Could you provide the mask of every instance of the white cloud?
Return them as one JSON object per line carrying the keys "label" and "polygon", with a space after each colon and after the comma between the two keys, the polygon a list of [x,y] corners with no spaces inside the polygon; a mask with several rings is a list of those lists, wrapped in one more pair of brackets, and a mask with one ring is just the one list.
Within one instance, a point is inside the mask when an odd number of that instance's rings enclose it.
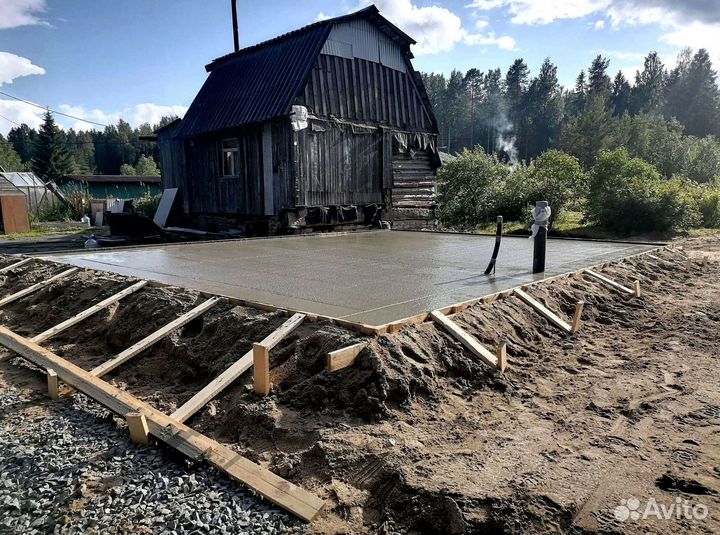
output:
{"label": "white cloud", "polygon": [[41,75],[46,73],[45,69],[33,64],[29,59],[7,52],[0,51],[0,87],[4,84],[10,84],[15,79],[24,76],[36,74]]}
{"label": "white cloud", "polygon": [[[187,110],[187,106],[173,105],[160,105],[149,103],[142,103],[114,112],[108,112],[98,109],[87,110],[82,106],[74,106],[65,104],[58,106],[58,111],[81,118],[105,124],[116,124],[121,118],[135,128],[144,123],[157,124],[163,116],[176,115],[182,117]],[[34,128],[38,128],[43,120],[44,110],[23,102],[5,99],[0,99],[0,114],[7,119],[0,117],[0,133],[6,135],[11,128],[24,123]],[[102,129],[102,127],[56,114],[54,118],[61,128],[72,128],[76,130]]]}
{"label": "white cloud", "polygon": [[25,103],[14,100],[0,99],[0,115],[4,116],[0,118],[0,134],[5,135],[14,127],[18,124],[27,124],[36,129],[42,122],[43,110]]}
{"label": "white cloud", "polygon": [[473,0],[467,7],[480,10],[488,10],[504,8],[512,15],[511,22],[519,24],[547,24],[559,19],[578,18],[590,15],[610,6],[612,0],[568,0],[558,1],[536,0]]}
{"label": "white cloud", "polygon": [[[473,0],[467,7],[481,11],[504,9],[509,15],[512,22],[518,24],[548,24],[561,19],[574,19],[597,15],[606,17],[614,28],[637,25],[657,25],[665,32],[660,37],[661,41],[680,48],[689,47],[694,49],[707,48],[715,65],[720,64],[720,0],[568,0],[560,1],[538,0]],[[596,30],[605,27],[605,20],[598,20],[595,24]]]}
{"label": "white cloud", "polygon": [[0,29],[6,29],[29,25],[48,24],[37,16],[45,10],[45,0],[2,0],[0,3]]}
{"label": "white cloud", "polygon": [[493,45],[497,46],[501,49],[510,51],[517,50],[515,40],[509,36],[496,37],[494,33],[491,32],[486,35],[480,34],[465,34],[463,37],[463,43],[470,45]]}

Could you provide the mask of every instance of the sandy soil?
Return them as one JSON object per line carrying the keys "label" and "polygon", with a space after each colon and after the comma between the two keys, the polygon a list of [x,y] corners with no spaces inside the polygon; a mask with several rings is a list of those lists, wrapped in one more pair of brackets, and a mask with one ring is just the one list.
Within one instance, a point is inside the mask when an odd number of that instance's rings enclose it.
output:
{"label": "sandy soil", "polygon": [[[720,325],[720,237],[684,241],[685,252],[666,251],[613,263],[602,272],[628,286],[637,278],[644,289],[642,298],[624,296],[587,277],[555,279],[530,288],[527,292],[568,319],[578,299],[586,301],[581,332],[568,338],[515,297],[471,307],[453,318],[490,348],[502,340],[508,344],[508,369],[504,375],[490,369],[430,322],[374,339],[352,367],[330,374],[323,371],[326,352],[357,342],[358,335],[328,323],[306,323],[271,352],[273,393],[262,400],[253,394],[248,373],[187,423],[328,500],[327,512],[304,530],[314,534],[349,533],[717,533],[720,529],[720,399],[718,388]],[[112,373],[107,379],[163,410],[172,411],[285,320],[280,315],[224,304]],[[140,292],[44,345],[85,368],[93,367],[194,305],[201,299],[191,291],[154,287]],[[81,283],[59,283],[2,311],[2,323],[28,336],[64,319],[70,303],[76,312],[133,281],[84,273]],[[641,514],[650,500],[666,508],[678,502],[710,510],[703,521],[674,514],[671,519],[647,518],[620,520],[615,509],[635,499]],[[22,268],[8,277],[3,295],[53,273]],[[710,264],[704,268],[700,259],[707,254]],[[0,382],[7,366],[0,365]],[[694,259],[688,266],[685,251]],[[30,327],[41,316],[44,323]]]}

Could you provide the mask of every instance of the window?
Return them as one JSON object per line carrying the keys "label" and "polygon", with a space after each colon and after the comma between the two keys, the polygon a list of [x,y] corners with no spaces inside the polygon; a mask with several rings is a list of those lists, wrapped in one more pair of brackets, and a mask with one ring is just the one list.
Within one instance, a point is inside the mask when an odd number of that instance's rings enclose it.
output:
{"label": "window", "polygon": [[230,139],[226,139],[222,141],[223,174],[223,176],[228,177],[237,176],[239,169],[239,143],[237,138]]}

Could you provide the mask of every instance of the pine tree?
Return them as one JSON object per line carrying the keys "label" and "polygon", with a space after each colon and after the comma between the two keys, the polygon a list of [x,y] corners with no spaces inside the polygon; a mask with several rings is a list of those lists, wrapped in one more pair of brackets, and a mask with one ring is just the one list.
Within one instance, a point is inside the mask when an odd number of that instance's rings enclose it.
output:
{"label": "pine tree", "polygon": [[569,94],[567,101],[567,114],[571,117],[576,117],[585,110],[587,98],[587,85],[585,71],[581,70],[576,80],[575,87],[573,91]]}
{"label": "pine tree", "polygon": [[14,149],[20,157],[23,163],[27,164],[30,163],[33,157],[35,143],[37,139],[37,132],[24,123],[19,126],[11,129],[8,134],[7,140],[13,145]]}
{"label": "pine tree", "polygon": [[621,116],[629,110],[631,94],[632,88],[622,72],[619,70],[613,81],[612,96],[611,94],[610,103],[614,116]]}
{"label": "pine tree", "polygon": [[0,168],[7,172],[26,171],[25,166],[17,152],[15,150],[12,144],[8,141],[0,133]]}
{"label": "pine tree", "polygon": [[35,146],[34,155],[32,162],[32,166],[34,173],[47,182],[54,182],[63,176],[72,172],[73,168],[72,159],[66,147],[62,142],[60,132],[50,112],[49,110],[45,114],[44,121],[40,128]]}
{"label": "pine tree", "polygon": [[631,98],[631,111],[633,114],[640,113],[646,113],[652,116],[659,115],[662,111],[664,107],[664,93],[666,77],[667,77],[663,64],[657,52],[652,52],[645,58],[643,71],[636,73],[635,85],[633,88]]}
{"label": "pine tree", "polygon": [[607,74],[607,70],[609,65],[609,59],[601,57],[603,55],[599,55],[593,60],[588,72],[588,96],[592,98],[595,97],[601,97],[606,98],[610,96],[612,86],[610,78]]}
{"label": "pine tree", "polygon": [[508,70],[505,77],[505,98],[507,105],[509,120],[511,124],[510,135],[514,136],[522,159],[527,159],[527,147],[526,143],[527,139],[526,131],[527,127],[525,113],[526,111],[529,70],[527,65],[522,58],[515,60]]}
{"label": "pine tree", "polygon": [[538,76],[533,79],[528,90],[528,113],[529,131],[531,138],[527,153],[528,157],[535,157],[555,145],[559,137],[562,117],[562,108],[561,93],[557,75],[557,67],[551,63],[550,59],[546,58],[541,67]]}
{"label": "pine tree", "polygon": [[720,118],[720,92],[715,82],[717,73],[712,68],[712,64],[706,49],[700,49],[693,57],[687,72],[687,81],[685,85],[686,106],[685,111],[678,119],[685,125],[687,133],[701,137],[711,134],[718,133],[718,122]]}

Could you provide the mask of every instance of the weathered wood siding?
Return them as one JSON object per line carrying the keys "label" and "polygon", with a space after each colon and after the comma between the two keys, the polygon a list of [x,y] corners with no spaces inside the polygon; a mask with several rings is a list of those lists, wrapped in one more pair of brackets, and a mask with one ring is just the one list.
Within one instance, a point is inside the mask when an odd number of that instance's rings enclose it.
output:
{"label": "weathered wood siding", "polygon": [[[187,212],[194,214],[216,214],[238,216],[258,216],[264,214],[264,173],[262,151],[262,128],[259,126],[217,135],[207,136],[184,141],[184,148],[174,147],[175,139],[167,144],[166,157],[162,161],[163,169],[171,170],[163,179],[164,187],[177,187],[181,189]],[[271,122],[272,142],[272,190],[274,214],[293,206],[292,189],[292,132],[288,121],[280,120]],[[222,158],[222,139],[237,138],[239,143],[239,168],[236,177],[223,177]],[[176,154],[184,154],[184,174],[181,167],[174,171],[176,162],[180,160]],[[161,159],[164,152],[161,147]],[[182,145],[183,141],[176,141]]]}
{"label": "weathered wood siding", "polygon": [[317,206],[382,203],[381,159],[382,155],[382,134],[378,131],[367,133],[354,133],[351,125],[340,123],[324,122],[321,127],[325,131],[315,130],[311,127],[298,133],[299,150],[298,197],[298,205]]}
{"label": "weathered wood siding", "polygon": [[352,59],[321,54],[312,70],[310,77],[299,103],[308,107],[311,113],[324,117],[334,116],[364,123],[388,125],[403,130],[432,132],[432,120],[410,75],[374,62],[356,58]]}

